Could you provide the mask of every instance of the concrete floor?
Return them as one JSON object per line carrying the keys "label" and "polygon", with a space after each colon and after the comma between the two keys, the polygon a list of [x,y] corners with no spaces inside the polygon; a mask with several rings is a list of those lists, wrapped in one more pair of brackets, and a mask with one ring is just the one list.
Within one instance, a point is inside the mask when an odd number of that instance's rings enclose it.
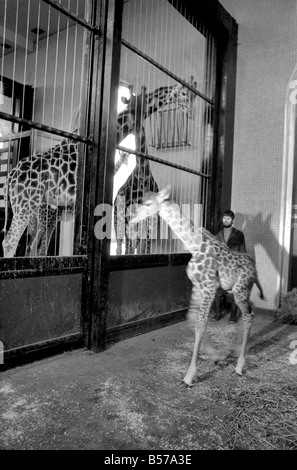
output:
{"label": "concrete floor", "polygon": [[[241,318],[236,325],[229,324],[227,316],[219,322],[209,322],[207,332],[203,341],[197,377],[194,387],[188,390],[180,385],[190,360],[193,346],[193,332],[186,321],[120,342],[97,354],[82,350],[77,350],[3,372],[0,376],[0,414],[1,418],[0,449],[32,449],[161,450],[177,450],[228,449],[230,438],[224,426],[224,417],[232,408],[232,403],[226,398],[228,393],[248,386],[257,387],[266,382],[285,381],[293,366],[289,364],[290,341],[297,339],[297,327],[280,324],[270,316],[256,315],[249,345],[249,350],[245,373],[241,378],[233,373],[239,348],[242,327]],[[222,362],[214,363],[219,358]]]}

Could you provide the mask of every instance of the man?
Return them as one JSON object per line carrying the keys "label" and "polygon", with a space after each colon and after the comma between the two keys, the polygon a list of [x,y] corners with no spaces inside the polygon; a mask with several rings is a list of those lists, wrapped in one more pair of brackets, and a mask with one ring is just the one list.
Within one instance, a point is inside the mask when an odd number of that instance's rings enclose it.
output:
{"label": "man", "polygon": [[[223,229],[218,232],[215,237],[218,240],[224,243],[232,250],[243,252],[246,252],[245,240],[244,233],[234,227],[233,224],[235,217],[234,212],[230,210],[226,210],[223,214],[222,219]],[[226,291],[220,286],[217,290],[215,300],[216,309],[216,313],[212,320],[215,321],[219,321],[222,317],[224,309],[225,303],[225,298],[228,291]],[[237,307],[234,301],[234,298],[232,298],[231,313],[229,321],[232,323],[236,322],[237,311]]]}

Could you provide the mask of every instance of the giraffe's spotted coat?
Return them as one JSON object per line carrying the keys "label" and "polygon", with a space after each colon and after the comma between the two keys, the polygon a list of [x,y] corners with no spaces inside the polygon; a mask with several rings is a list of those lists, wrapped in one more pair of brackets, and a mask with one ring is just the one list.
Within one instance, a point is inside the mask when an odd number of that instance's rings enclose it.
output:
{"label": "giraffe's spotted coat", "polygon": [[192,255],[187,267],[187,274],[193,285],[188,315],[190,319],[195,325],[195,342],[192,360],[184,381],[187,385],[191,385],[196,373],[198,353],[205,330],[211,306],[214,299],[218,283],[226,290],[232,289],[235,302],[240,309],[243,317],[244,332],[241,352],[235,370],[240,376],[245,363],[246,349],[249,332],[253,321],[253,313],[249,304],[250,294],[255,282],[260,289],[261,295],[263,294],[258,282],[255,261],[247,254],[230,250],[226,245],[214,239],[212,235],[204,229],[197,231],[193,230],[189,222],[181,213],[178,205],[169,200],[169,187],[157,193],[148,193],[145,197],[143,203],[138,209],[137,215],[131,220],[131,224],[135,224],[141,220],[158,213],[181,240]]}
{"label": "giraffe's spotted coat", "polygon": [[[131,218],[129,214],[128,208],[133,205],[138,205],[142,200],[146,192],[158,192],[158,187],[151,171],[149,160],[141,156],[137,156],[135,168],[125,183],[119,190],[117,195],[120,199],[125,201],[124,216],[119,209],[121,204],[115,203],[114,218],[114,224],[117,241],[117,254],[122,254],[122,244],[125,237],[125,254],[134,254],[137,249],[142,253],[150,253],[150,246],[151,236],[154,230],[153,221],[149,220],[147,224],[147,232],[140,242],[140,236],[128,237],[128,226]],[[143,154],[147,154],[147,146],[144,125],[145,119],[158,110],[169,104],[175,104],[182,109],[191,112],[192,102],[194,98],[194,94],[181,84],[170,86],[163,86],[156,89],[151,93],[147,93],[144,86],[142,92],[136,96],[132,95],[128,104],[127,115],[128,119],[123,120],[122,123],[118,121],[118,126],[125,127],[127,133],[135,133],[136,143],[136,150]],[[191,76],[190,85],[195,85]]]}
{"label": "giraffe's spotted coat", "polygon": [[[64,141],[45,152],[23,158],[18,163],[9,173],[4,186],[4,200],[6,212],[6,220],[4,231],[6,231],[7,215],[7,208],[9,201],[13,214],[13,219],[10,227],[3,241],[4,257],[13,257],[16,252],[20,239],[26,228],[28,227],[29,241],[26,248],[26,256],[46,256],[50,239],[59,219],[66,213],[68,217],[72,217],[75,211],[76,193],[78,144]],[[127,109],[118,114],[117,135],[117,144],[133,131],[135,121],[131,118],[131,114]],[[125,159],[120,159],[115,171],[119,171],[121,165],[125,163]]]}
{"label": "giraffe's spotted coat", "polygon": [[[3,241],[4,257],[14,257],[20,239],[27,226],[30,237],[30,241],[27,250],[27,254],[46,254],[47,246],[49,242],[57,220],[64,212],[73,213],[75,205],[76,190],[77,144],[64,142],[47,151],[21,159],[9,174],[4,187],[4,196],[5,208],[9,200],[13,214],[13,219],[10,227]],[[47,235],[47,241],[44,235],[45,231]]]}

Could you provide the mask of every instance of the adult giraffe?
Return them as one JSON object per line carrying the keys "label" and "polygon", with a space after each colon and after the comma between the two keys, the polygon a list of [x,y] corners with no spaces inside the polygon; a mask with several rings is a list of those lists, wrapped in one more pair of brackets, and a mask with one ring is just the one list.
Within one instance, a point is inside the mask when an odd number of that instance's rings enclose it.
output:
{"label": "adult giraffe", "polygon": [[[195,95],[185,86],[180,84],[169,86],[163,86],[156,88],[153,92],[147,93],[146,87],[142,87],[140,94],[136,96],[132,94],[129,101],[127,101],[128,107],[127,111],[133,124],[131,127],[135,136],[136,150],[140,155],[136,156],[136,166],[126,181],[119,190],[115,199],[114,210],[114,224],[117,243],[116,255],[122,254],[122,244],[125,238],[125,254],[134,254],[136,250],[140,253],[150,253],[150,245],[154,228],[154,219],[149,219],[143,231],[139,230],[134,232],[134,236],[129,238],[129,222],[131,218],[130,208],[135,207],[141,202],[145,193],[158,191],[158,187],[151,171],[149,160],[144,155],[148,153],[145,131],[144,126],[144,121],[155,112],[167,105],[172,104],[176,104],[178,108],[183,109],[190,113],[192,112],[192,105]],[[190,86],[196,88],[196,83],[192,75],[189,82]]]}
{"label": "adult giraffe", "polygon": [[[5,236],[2,243],[3,247],[4,257],[9,258],[15,255],[20,239],[26,228],[28,227],[29,242],[26,248],[26,256],[46,256],[51,237],[58,221],[64,216],[73,217],[75,208],[76,194],[78,144],[64,140],[59,144],[45,152],[23,158],[18,163],[9,173],[4,185],[5,221],[4,230]],[[125,110],[118,114],[117,127],[117,143],[119,143],[134,130],[134,121],[129,110]],[[8,213],[8,202],[10,202],[13,216],[9,230],[6,232]],[[122,152],[122,156],[115,166],[116,171],[120,170],[121,165],[127,163],[127,155]]]}
{"label": "adult giraffe", "polygon": [[[21,237],[28,226],[29,242],[26,251],[26,256],[46,256],[51,237],[59,219],[65,215],[73,217],[75,209],[78,143],[63,141],[61,143],[45,152],[23,158],[18,163],[10,172],[4,186],[5,218],[3,247],[4,257],[14,257]],[[161,87],[159,93],[149,94],[147,99],[132,96],[128,103],[128,107],[118,114],[117,125],[116,143],[119,144],[129,134],[134,133],[137,141],[141,142],[143,135],[140,130],[143,126],[143,116],[146,117],[160,107],[160,103],[176,101],[188,104],[192,98],[192,94],[182,84],[170,87]],[[9,200],[13,214],[13,218],[9,229],[6,234],[8,204]],[[144,166],[149,166],[147,161]],[[136,203],[140,199],[136,198]]]}

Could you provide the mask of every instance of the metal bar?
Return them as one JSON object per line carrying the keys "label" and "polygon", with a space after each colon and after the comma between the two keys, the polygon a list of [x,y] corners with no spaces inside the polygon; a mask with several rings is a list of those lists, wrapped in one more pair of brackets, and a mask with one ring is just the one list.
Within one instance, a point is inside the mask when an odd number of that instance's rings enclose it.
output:
{"label": "metal bar", "polygon": [[29,120],[5,113],[0,111],[0,118],[8,121],[29,126],[36,129],[67,138],[75,141],[82,142],[86,144],[91,144],[92,140],[86,137],[81,136],[74,134],[55,128]]}
{"label": "metal bar", "polygon": [[[104,33],[97,43],[97,48],[94,52],[96,60],[93,69],[93,78],[92,103],[90,111],[90,131],[94,137],[94,149],[92,158],[88,158],[88,170],[90,176],[88,192],[86,199],[88,206],[86,210],[89,215],[88,238],[88,280],[86,296],[88,296],[85,306],[88,326],[87,336],[88,334],[87,347],[97,352],[105,348],[106,340],[106,320],[108,313],[109,281],[109,269],[108,264],[110,249],[110,238],[106,237],[100,240],[94,236],[95,219],[92,215],[96,206],[103,203],[112,204],[112,177],[114,166],[114,151],[116,138],[117,114],[117,102],[120,65],[122,13],[123,0],[104,0],[102,7],[101,22]],[[104,66],[103,71],[100,65],[100,60]]]}
{"label": "metal bar", "polygon": [[69,334],[48,340],[42,341],[24,346],[13,348],[10,349],[5,351],[5,356],[6,358],[11,357],[17,354],[18,355],[21,353],[29,354],[27,353],[31,352],[36,351],[40,349],[43,349],[59,343],[65,343],[74,340],[81,339],[82,334],[80,333],[71,333],[73,334]]}
{"label": "metal bar", "polygon": [[123,255],[115,256],[111,256],[109,262],[109,268],[111,272],[117,271],[121,271],[133,269],[153,268],[163,266],[169,267],[179,265],[183,265],[187,264],[191,256],[190,253],[159,253],[157,254],[149,254],[145,256],[136,254],[121,256]]}
{"label": "metal bar", "polygon": [[87,256],[60,257],[54,256],[52,257],[31,257],[0,258],[0,279],[5,279],[23,277],[35,277],[61,274],[68,274],[84,272],[87,266]]}
{"label": "metal bar", "polygon": [[211,175],[210,175],[196,171],[180,165],[169,162],[151,155],[132,150],[126,147],[124,147],[120,145],[116,145],[116,148],[121,151],[127,152],[127,153],[136,155],[136,156],[145,158],[151,161],[153,161],[161,164],[169,166],[173,168],[181,170],[204,178],[211,179]]}
{"label": "metal bar", "polygon": [[[0,154],[2,154],[7,153],[10,149],[10,147],[4,147],[0,149]],[[1,164],[3,164],[3,162],[1,159]]]}
{"label": "metal bar", "polygon": [[[86,247],[86,225],[84,219],[84,206],[87,158],[88,151],[85,152],[82,145],[78,145],[77,176],[77,186],[76,203],[74,229],[74,254],[82,254]],[[96,39],[86,30],[83,31],[83,39],[85,50],[81,66],[81,76],[85,78],[81,81],[80,88],[79,111],[78,134],[86,134],[86,123],[88,123],[88,98],[89,100],[92,85],[91,80],[91,71],[94,64],[94,54]],[[85,18],[89,21],[95,17],[93,1],[87,0],[85,3]],[[73,109],[74,96],[72,94],[71,103],[71,109]],[[74,83],[74,73],[72,79],[72,90],[75,90]],[[75,127],[70,130],[74,132]],[[77,34],[77,27],[75,29]]]}
{"label": "metal bar", "polygon": [[27,131],[26,131],[15,133],[6,134],[5,136],[0,137],[0,142],[4,142],[9,141],[18,140],[19,138],[28,137],[31,135],[31,130]]}
{"label": "metal bar", "polygon": [[198,96],[212,105],[214,105],[214,101],[202,93],[200,92],[190,85],[185,81],[173,73],[168,69],[160,64],[156,61],[144,53],[124,39],[121,40],[123,46],[127,47],[129,49],[136,54],[141,57],[152,65],[154,66],[184,86],[192,92]]}
{"label": "metal bar", "polygon": [[0,370],[8,370],[13,367],[26,364],[54,354],[59,354],[68,350],[71,350],[75,348],[79,348],[83,346],[83,342],[82,333],[73,333],[73,334],[44,341],[11,349],[7,351],[4,351],[4,364]]}
{"label": "metal bar", "polygon": [[96,35],[100,35],[101,33],[99,29],[81,18],[75,14],[65,7],[64,7],[60,4],[59,4],[54,0],[41,0],[51,6],[55,9],[59,11],[66,16],[67,16],[92,32]]}

